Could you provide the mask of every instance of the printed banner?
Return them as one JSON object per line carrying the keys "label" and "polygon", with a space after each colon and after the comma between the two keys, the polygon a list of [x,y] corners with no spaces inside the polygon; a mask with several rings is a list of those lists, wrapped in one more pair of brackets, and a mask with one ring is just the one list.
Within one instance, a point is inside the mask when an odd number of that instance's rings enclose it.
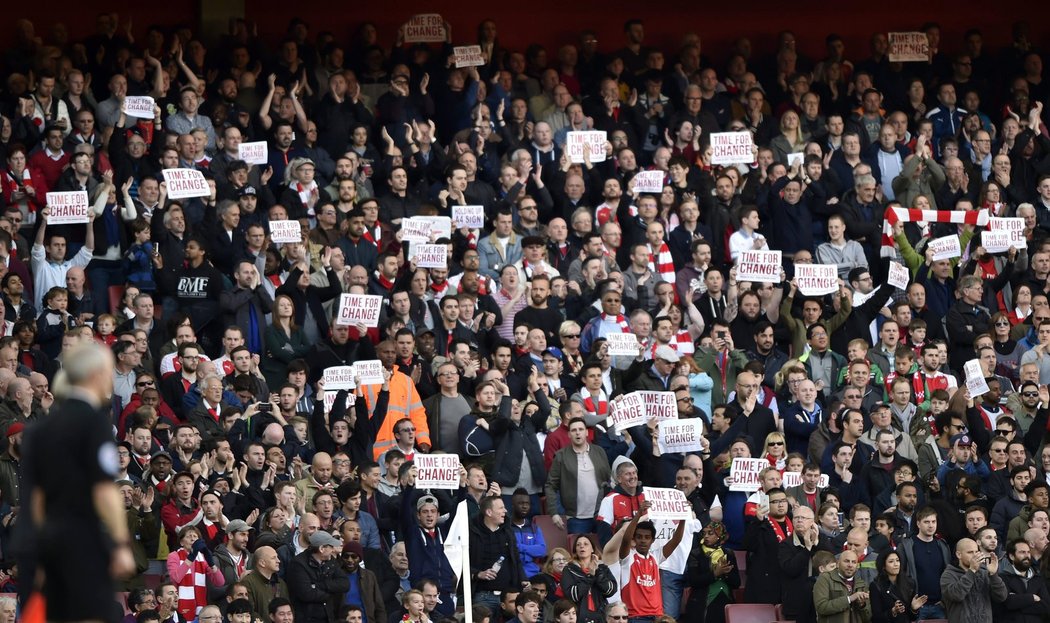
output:
{"label": "printed banner", "polygon": [[972,359],[964,364],[965,382],[971,398],[975,399],[980,396],[989,391],[985,378],[978,359]]}
{"label": "printed banner", "polygon": [[408,242],[427,243],[431,241],[431,236],[432,222],[428,220],[417,217],[404,218],[401,223],[402,241]]}
{"label": "printed banner", "polygon": [[336,391],[344,389],[351,390],[356,389],[355,374],[354,366],[332,366],[324,369],[323,374],[324,388],[326,392],[331,391]]}
{"label": "printed banner", "polygon": [[[329,391],[325,390],[323,398],[323,408],[326,415],[330,413],[335,403],[338,391]],[[348,392],[345,405],[348,410],[356,404],[356,394],[352,392]]]}
{"label": "printed banner", "polygon": [[381,360],[361,360],[355,362],[353,366],[355,371],[355,375],[358,383],[362,385],[381,385],[385,380],[383,371],[384,369]]}
{"label": "printed banner", "polygon": [[759,478],[759,474],[762,470],[770,465],[768,460],[764,459],[760,459],[742,458],[738,457],[733,459],[730,471],[730,491],[739,491],[752,492],[757,491],[762,487]]}
{"label": "printed banner", "polygon": [[1010,232],[1001,230],[997,231],[986,230],[981,233],[981,245],[988,253],[995,253],[1006,252],[1012,247],[1010,236]]}
{"label": "printed banner", "polygon": [[710,162],[714,165],[747,164],[754,162],[755,158],[753,147],[753,137],[749,131],[741,131],[737,132],[720,132],[710,134],[712,153]]}
{"label": "printed banner", "polygon": [[929,61],[929,42],[925,33],[921,32],[888,32],[889,48],[888,58],[890,62],[924,62]]}
{"label": "printed banner", "polygon": [[210,188],[202,173],[196,169],[164,169],[162,173],[166,184],[168,199],[177,199],[201,197],[205,197],[211,194]]}
{"label": "printed banner", "polygon": [[645,406],[638,392],[633,392],[624,396],[623,399],[616,403],[610,414],[611,423],[615,425],[618,431],[623,431],[629,428],[646,422],[646,415]]}
{"label": "printed banner", "polygon": [[415,489],[426,489],[458,490],[460,481],[460,463],[458,455],[452,454],[424,454],[417,451],[413,461],[417,471]]}
{"label": "printed banner", "polygon": [[658,425],[659,434],[658,445],[661,453],[681,453],[702,451],[703,423],[703,418],[689,418],[687,419],[672,419],[660,421]]}
{"label": "printed banner", "polygon": [[238,159],[245,161],[250,165],[266,165],[268,162],[268,145],[266,141],[240,143],[238,147]]}
{"label": "printed banner", "polygon": [[155,119],[155,102],[153,98],[149,96],[125,96],[122,106],[122,112],[127,116],[143,119]]}
{"label": "printed banner", "polygon": [[456,46],[453,48],[455,65],[457,68],[479,66],[484,66],[486,61],[481,49],[480,45],[472,45],[468,46]]}
{"label": "printed banner", "polygon": [[750,282],[779,283],[781,279],[780,275],[782,268],[782,252],[778,250],[772,251],[764,250],[741,251],[736,272],[737,282]]}
{"label": "printed banner", "polygon": [[675,392],[667,391],[643,391],[633,392],[640,395],[645,409],[646,421],[651,419],[664,420],[674,420],[678,418],[677,401]]}
{"label": "printed banner", "polygon": [[340,298],[339,312],[336,321],[336,325],[350,326],[360,324],[368,328],[378,327],[380,312],[384,297],[377,295],[366,295],[343,293]]}
{"label": "printed banner", "polygon": [[452,212],[452,221],[457,228],[480,229],[484,228],[484,206],[478,205],[462,206],[464,205],[453,205]]}
{"label": "printed banner", "polygon": [[635,191],[641,193],[661,193],[663,189],[665,176],[664,172],[659,170],[653,170],[651,171],[642,171],[636,174],[633,179]]}
{"label": "printed banner", "polygon": [[929,247],[933,252],[933,260],[936,261],[953,258],[961,256],[961,249],[958,235],[951,235],[930,240]]}
{"label": "printed banner", "polygon": [[1010,235],[1010,242],[1013,247],[1019,250],[1023,250],[1027,249],[1027,243],[1024,231],[1025,231],[1024,218],[1020,217],[1013,217],[1009,218],[1001,217],[992,217],[989,221],[989,229],[993,231],[1007,231]]}
{"label": "printed banner", "polygon": [[621,332],[607,334],[606,338],[608,346],[608,353],[613,356],[623,356],[638,357],[640,346],[637,339],[637,336],[632,333]]}
{"label": "printed banner", "polygon": [[289,243],[301,243],[303,239],[301,229],[301,223],[297,220],[283,220],[279,221],[268,221],[272,242],[280,244]]}
{"label": "printed banner", "polygon": [[47,225],[86,223],[90,222],[89,213],[90,207],[87,192],[81,189],[81,191],[59,192],[46,192],[46,200],[48,212]]}
{"label": "printed banner", "polygon": [[445,21],[440,14],[431,13],[414,15],[404,26],[404,42],[409,43],[424,43],[445,42],[447,38],[447,32],[445,26]]}
{"label": "printed banner", "polygon": [[903,289],[907,289],[910,281],[910,273],[906,267],[899,263],[891,261],[889,265],[888,279],[887,280],[889,284],[897,288]]}
{"label": "printed banner", "polygon": [[795,280],[799,291],[805,296],[821,296],[834,293],[839,290],[838,277],[838,270],[836,265],[807,264],[796,264],[795,269]]}
{"label": "printed banner", "polygon": [[412,255],[414,264],[420,268],[447,268],[447,259],[448,249],[446,245],[442,244],[419,244],[413,246],[413,250]]}
{"label": "printed banner", "polygon": [[606,158],[605,144],[607,140],[607,133],[603,131],[569,131],[567,135],[565,148],[573,163],[584,163],[584,149],[589,145],[590,159],[592,163],[603,162]]}
{"label": "printed banner", "polygon": [[674,488],[661,488],[643,487],[643,495],[646,501],[650,503],[650,507],[648,511],[648,518],[652,521],[660,521],[665,520],[676,521],[692,519],[692,506],[686,498],[684,492]]}

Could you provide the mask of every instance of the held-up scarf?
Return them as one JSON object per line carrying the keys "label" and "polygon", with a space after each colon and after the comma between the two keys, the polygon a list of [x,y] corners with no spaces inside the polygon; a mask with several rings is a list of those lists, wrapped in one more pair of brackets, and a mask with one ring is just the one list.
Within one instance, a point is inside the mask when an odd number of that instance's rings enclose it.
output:
{"label": "held-up scarf", "polygon": [[649,250],[649,269],[660,275],[661,279],[669,283],[675,283],[676,278],[672,256],[667,243],[663,241],[658,250],[654,252],[652,245],[647,245]]}
{"label": "held-up scarf", "polygon": [[990,217],[987,210],[971,211],[948,211],[908,209],[897,207],[888,207],[885,212],[885,219],[883,225],[881,257],[893,257],[894,253],[893,226],[899,222],[931,222],[965,224],[980,226],[987,226]]}
{"label": "held-up scarf", "polygon": [[311,181],[308,185],[304,186],[301,182],[296,182],[296,188],[304,209],[310,217],[315,215],[313,209],[309,204],[312,194],[318,187],[316,181]]}
{"label": "held-up scarf", "polygon": [[198,611],[208,603],[207,594],[207,575],[209,568],[201,552],[193,559],[189,560],[189,553],[183,548],[178,550],[178,556],[181,562],[190,562],[191,569],[178,584],[178,612],[189,621],[196,618]]}

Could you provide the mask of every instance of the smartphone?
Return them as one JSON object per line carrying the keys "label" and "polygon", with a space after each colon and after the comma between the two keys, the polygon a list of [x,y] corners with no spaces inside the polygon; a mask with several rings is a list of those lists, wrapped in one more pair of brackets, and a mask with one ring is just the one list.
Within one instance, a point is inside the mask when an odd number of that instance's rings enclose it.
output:
{"label": "smartphone", "polygon": [[839,514],[838,512],[838,521],[840,528],[845,526],[845,514],[840,512]]}
{"label": "smartphone", "polygon": [[727,331],[717,331],[715,336],[721,339],[725,339],[727,335]]}
{"label": "smartphone", "polygon": [[272,403],[259,403],[258,410],[260,412],[266,412],[268,413],[272,411]]}

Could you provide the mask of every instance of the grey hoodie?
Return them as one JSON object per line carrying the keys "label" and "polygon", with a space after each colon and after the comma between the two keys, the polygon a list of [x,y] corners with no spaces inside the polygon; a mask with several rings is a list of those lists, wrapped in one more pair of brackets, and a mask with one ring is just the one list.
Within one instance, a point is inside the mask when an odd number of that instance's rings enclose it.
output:
{"label": "grey hoodie", "polygon": [[941,576],[940,583],[943,603],[950,623],[985,623],[992,620],[992,601],[1001,602],[1007,598],[1008,592],[1003,580],[997,575],[989,574],[986,565],[982,564],[977,572],[966,571],[953,563],[947,567]]}

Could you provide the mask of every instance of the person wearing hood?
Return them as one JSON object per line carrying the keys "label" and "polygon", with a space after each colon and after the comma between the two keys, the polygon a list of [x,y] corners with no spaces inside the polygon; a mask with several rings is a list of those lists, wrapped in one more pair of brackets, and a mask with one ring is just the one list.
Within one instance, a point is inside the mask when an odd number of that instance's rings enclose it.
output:
{"label": "person wearing hood", "polygon": [[957,542],[956,549],[957,564],[949,564],[941,576],[940,583],[944,606],[949,623],[975,623],[993,620],[992,613],[992,601],[1003,602],[1008,598],[1008,590],[999,574],[999,562],[995,556],[980,552],[977,544],[973,539],[965,538]]}

